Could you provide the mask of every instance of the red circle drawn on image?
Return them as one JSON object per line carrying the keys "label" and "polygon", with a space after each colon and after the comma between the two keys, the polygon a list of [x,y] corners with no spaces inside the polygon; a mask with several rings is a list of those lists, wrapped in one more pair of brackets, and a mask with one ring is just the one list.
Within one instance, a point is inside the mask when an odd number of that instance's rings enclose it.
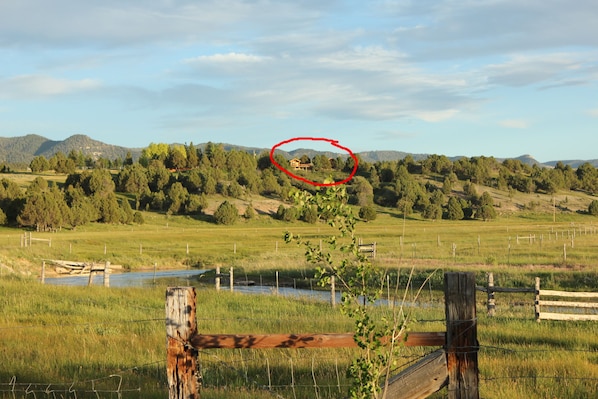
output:
{"label": "red circle drawn on image", "polygon": [[[311,137],[296,137],[280,142],[272,147],[270,153],[270,161],[280,170],[292,178],[315,186],[324,187],[334,186],[344,184],[350,181],[356,173],[358,166],[358,159],[349,148],[339,145],[337,140],[325,138]],[[323,183],[315,182],[300,176],[294,174],[279,164],[274,158],[274,151],[279,147],[286,144],[297,141],[303,141],[303,140],[327,142],[333,146],[338,148],[348,153],[350,157],[354,160],[354,166],[349,176],[345,179],[341,181],[329,183]]]}

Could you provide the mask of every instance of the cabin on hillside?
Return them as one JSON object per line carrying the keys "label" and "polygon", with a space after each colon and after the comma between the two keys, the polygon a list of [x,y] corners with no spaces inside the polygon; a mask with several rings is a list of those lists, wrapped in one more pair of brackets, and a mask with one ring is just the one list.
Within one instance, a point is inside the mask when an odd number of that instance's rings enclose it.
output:
{"label": "cabin on hillside", "polygon": [[294,158],[289,161],[291,167],[295,170],[302,170],[307,171],[313,169],[313,165],[310,161],[310,163],[302,163],[300,159],[298,158]]}

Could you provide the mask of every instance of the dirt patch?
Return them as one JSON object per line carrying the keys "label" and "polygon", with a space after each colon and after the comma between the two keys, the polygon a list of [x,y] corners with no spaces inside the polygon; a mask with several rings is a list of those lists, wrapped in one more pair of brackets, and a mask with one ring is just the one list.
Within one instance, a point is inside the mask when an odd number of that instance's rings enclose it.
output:
{"label": "dirt patch", "polygon": [[[246,208],[251,204],[256,212],[261,215],[270,215],[275,213],[282,202],[279,200],[260,197],[258,198],[244,199],[226,198],[227,201],[235,205],[238,209],[241,215],[245,212]],[[205,213],[212,216],[216,210],[225,199],[215,199],[208,202],[208,206],[205,210]]]}

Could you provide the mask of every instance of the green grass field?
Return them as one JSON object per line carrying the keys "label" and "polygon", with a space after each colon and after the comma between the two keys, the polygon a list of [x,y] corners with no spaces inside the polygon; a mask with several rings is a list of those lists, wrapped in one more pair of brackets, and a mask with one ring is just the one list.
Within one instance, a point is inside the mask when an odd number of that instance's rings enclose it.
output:
{"label": "green grass field", "polygon": [[[131,270],[152,267],[156,262],[159,268],[200,267],[211,268],[217,265],[235,265],[250,271],[271,268],[299,269],[305,267],[300,248],[283,244],[283,233],[288,230],[315,241],[335,232],[323,223],[312,225],[301,222],[285,223],[264,215],[255,220],[243,221],[233,226],[221,226],[187,217],[144,213],[146,223],[142,225],[110,225],[92,224],[54,233],[32,233],[33,237],[52,241],[34,241],[31,247],[21,248],[22,230],[0,227],[1,264],[36,273],[43,259],[61,259],[98,262],[109,261]],[[559,215],[554,223],[551,215],[519,214],[491,221],[429,221],[417,219],[403,219],[400,214],[385,210],[376,221],[358,224],[357,233],[365,242],[377,242],[377,261],[380,266],[392,268],[406,263],[420,267],[465,268],[474,270],[507,269],[511,270],[550,269],[572,271],[596,271],[598,262],[598,226],[594,217],[574,214]]]}
{"label": "green grass field", "polygon": [[[148,289],[106,289],[102,287],[75,287],[41,286],[26,278],[4,277],[0,282],[2,315],[0,319],[1,341],[0,398],[31,397],[27,392],[35,392],[38,397],[53,397],[48,392],[53,392],[60,397],[87,397],[157,398],[166,396],[165,363],[164,285]],[[531,296],[497,294],[497,316],[491,319],[485,315],[483,297],[478,296],[480,388],[483,398],[585,398],[595,397],[598,377],[598,324],[589,322],[534,322]],[[341,398],[346,390],[345,370],[354,349],[321,349],[314,350],[205,350],[199,354],[203,379],[202,398],[224,398],[232,396],[243,398],[269,398],[274,391],[282,397],[314,398]],[[351,332],[351,322],[325,303],[266,295],[246,295],[222,291],[216,296],[212,288],[199,288],[198,293],[198,325],[201,333]],[[410,327],[414,331],[444,331],[441,292],[421,295],[427,306],[413,309],[417,322]],[[435,348],[405,348],[397,364],[400,369]],[[386,307],[375,310],[381,314],[391,312]],[[447,393],[441,391],[433,397],[443,398]]]}
{"label": "green grass field", "polygon": [[[37,280],[43,259],[109,262],[133,270],[153,267],[155,262],[159,269],[196,267],[235,266],[236,275],[272,275],[276,269],[289,276],[313,276],[313,267],[305,262],[301,248],[282,242],[286,229],[317,242],[335,231],[323,224],[283,223],[266,216],[227,227],[187,218],[144,213],[146,224],[131,226],[109,226],[93,224],[54,233],[32,233],[33,237],[52,241],[34,241],[31,247],[21,247],[22,230],[0,228],[0,335],[0,397],[44,397],[91,397],[157,398],[166,396],[164,302],[165,285],[146,289],[124,288],[41,286]],[[541,276],[543,288],[598,291],[598,238],[596,220],[588,215],[559,214],[554,223],[552,216],[520,213],[488,222],[476,221],[424,221],[385,211],[373,222],[358,224],[357,233],[366,242],[377,242],[376,264],[392,273],[416,268],[416,282],[423,280],[431,270],[439,269],[432,279],[431,290],[424,290],[420,299],[428,305],[415,308],[414,331],[443,331],[442,272],[453,270],[475,271],[479,285],[485,283],[485,272],[494,272],[497,286],[532,286],[534,277]],[[480,356],[480,387],[483,398],[590,398],[598,395],[598,324],[594,322],[534,322],[532,294],[497,294],[497,317],[485,316],[485,295],[478,294]],[[350,349],[333,350],[221,350],[200,352],[203,378],[202,398],[272,398],[270,389],[285,398],[341,398],[346,391],[345,369],[354,352]],[[351,332],[351,322],[325,303],[283,298],[272,295],[258,296],[216,291],[209,285],[198,288],[198,322],[201,333],[231,333]],[[397,367],[406,366],[433,348],[406,348]],[[445,397],[443,390],[433,397]]]}

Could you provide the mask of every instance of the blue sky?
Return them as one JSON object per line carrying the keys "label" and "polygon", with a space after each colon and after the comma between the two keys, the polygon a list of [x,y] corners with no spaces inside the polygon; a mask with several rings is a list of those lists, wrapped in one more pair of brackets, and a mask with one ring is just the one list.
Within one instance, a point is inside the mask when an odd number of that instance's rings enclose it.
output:
{"label": "blue sky", "polygon": [[181,143],[222,142],[268,148],[281,141],[300,135],[333,138],[354,151],[387,150],[448,155],[514,157],[527,153],[542,161],[598,158],[598,2],[594,0],[469,0],[357,1],[145,0],[4,0],[0,6],[0,136],[11,137],[33,133],[58,141],[82,133],[106,143],[130,147],[146,147],[150,142]]}

